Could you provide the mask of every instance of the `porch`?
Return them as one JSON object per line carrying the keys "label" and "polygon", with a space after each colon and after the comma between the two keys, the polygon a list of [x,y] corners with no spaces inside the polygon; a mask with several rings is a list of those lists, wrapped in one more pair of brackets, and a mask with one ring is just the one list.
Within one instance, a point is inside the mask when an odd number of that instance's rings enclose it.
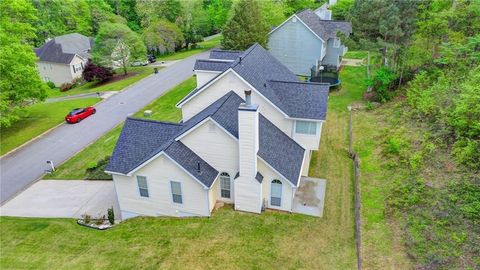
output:
{"label": "porch", "polygon": [[319,217],[323,217],[323,212],[325,196],[326,186],[326,180],[322,179],[307,177],[302,177],[299,188],[295,192],[293,203],[292,212],[297,213]]}

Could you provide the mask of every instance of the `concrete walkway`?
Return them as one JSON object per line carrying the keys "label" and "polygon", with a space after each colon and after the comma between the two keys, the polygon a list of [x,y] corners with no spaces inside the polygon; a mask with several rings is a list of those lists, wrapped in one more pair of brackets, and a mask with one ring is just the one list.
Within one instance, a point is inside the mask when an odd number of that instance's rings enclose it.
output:
{"label": "concrete walkway", "polygon": [[79,99],[84,98],[99,97],[103,99],[109,98],[111,96],[117,93],[117,91],[107,91],[103,92],[99,92],[97,95],[97,92],[87,93],[73,95],[58,97],[52,98],[48,98],[45,102],[49,103],[54,102],[62,101],[66,100]]}
{"label": "concrete walkway", "polygon": [[362,66],[364,62],[364,59],[355,59],[343,58],[341,64],[341,65],[348,66]]}
{"label": "concrete walkway", "polygon": [[302,177],[300,185],[295,194],[292,211],[296,213],[320,217],[324,216],[323,215],[324,204],[325,198],[326,184],[326,180],[322,179],[306,177]]}
{"label": "concrete walkway", "polygon": [[103,216],[107,216],[107,209],[113,206],[117,221],[121,218],[114,187],[113,181],[72,180],[41,180],[32,185],[23,192],[8,202],[0,208],[0,215],[5,216],[62,218],[79,218],[86,213],[90,215],[94,218]]}
{"label": "concrete walkway", "polygon": [[51,160],[56,165],[60,164],[96,140],[101,136],[125,120],[127,116],[135,113],[170,89],[193,75],[193,67],[196,60],[208,58],[209,50],[181,60],[165,68],[159,70],[158,74],[153,74],[128,87],[121,92],[114,95],[95,106],[97,111],[96,115],[89,117],[76,125],[61,125],[53,130],[18,149],[0,158],[0,204],[6,202],[42,176],[49,167],[46,161]]}

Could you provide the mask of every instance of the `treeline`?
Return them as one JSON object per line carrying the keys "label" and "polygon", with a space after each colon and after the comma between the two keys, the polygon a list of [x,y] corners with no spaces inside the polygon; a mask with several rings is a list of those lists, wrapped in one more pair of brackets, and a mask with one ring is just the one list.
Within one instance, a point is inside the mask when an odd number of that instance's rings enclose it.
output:
{"label": "treeline", "polygon": [[395,110],[396,115],[385,116],[385,119],[394,119],[395,126],[391,127],[385,137],[383,153],[387,161],[383,173],[387,176],[385,180],[385,214],[399,221],[403,239],[408,255],[414,262],[415,269],[479,269],[480,209],[480,0],[432,0],[416,1],[410,0],[354,1],[344,0],[348,3],[334,7],[340,12],[334,14],[352,21],[354,33],[348,42],[350,49],[355,48],[371,50],[381,57],[381,63],[367,83],[374,91],[365,95],[371,102],[385,103],[395,98],[400,108]]}
{"label": "treeline", "polygon": [[480,109],[479,105],[480,95],[479,67],[480,61],[480,1],[456,0],[398,1],[390,0],[382,1],[351,1],[350,6],[344,7],[346,18],[352,21],[354,34],[347,43],[351,46],[380,52],[382,59],[382,66],[368,83],[373,86],[374,94],[372,100],[384,103],[400,93],[396,90],[401,88],[406,91],[407,102],[411,109],[411,116],[422,121],[427,121],[432,132],[452,146],[452,153],[458,162],[470,169],[480,170]]}

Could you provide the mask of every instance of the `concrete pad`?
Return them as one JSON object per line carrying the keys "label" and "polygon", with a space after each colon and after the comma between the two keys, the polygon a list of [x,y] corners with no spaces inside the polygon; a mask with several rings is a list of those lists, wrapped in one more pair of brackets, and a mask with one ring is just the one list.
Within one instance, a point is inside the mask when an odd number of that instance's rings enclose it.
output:
{"label": "concrete pad", "polygon": [[12,199],[0,208],[0,216],[38,217],[79,218],[86,213],[95,218],[103,216],[107,216],[107,209],[113,206],[116,219],[120,219],[120,214],[113,181],[70,180],[40,180]]}
{"label": "concrete pad", "polygon": [[295,195],[293,202],[292,212],[297,213],[314,216],[321,217],[323,216],[324,205],[326,186],[326,180],[322,179],[306,177],[302,177],[299,188],[296,190]]}

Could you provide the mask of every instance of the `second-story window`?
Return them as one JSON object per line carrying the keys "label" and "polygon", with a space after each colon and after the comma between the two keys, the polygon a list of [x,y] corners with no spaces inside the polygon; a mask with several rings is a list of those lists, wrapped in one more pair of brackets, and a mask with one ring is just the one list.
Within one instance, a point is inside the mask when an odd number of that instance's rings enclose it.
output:
{"label": "second-story window", "polygon": [[340,39],[336,38],[335,38],[333,42],[333,47],[335,48],[339,48],[340,46]]}
{"label": "second-story window", "polygon": [[312,135],[316,135],[317,131],[317,122],[309,121],[301,121],[297,120],[295,123],[295,132],[299,134],[305,134]]}

